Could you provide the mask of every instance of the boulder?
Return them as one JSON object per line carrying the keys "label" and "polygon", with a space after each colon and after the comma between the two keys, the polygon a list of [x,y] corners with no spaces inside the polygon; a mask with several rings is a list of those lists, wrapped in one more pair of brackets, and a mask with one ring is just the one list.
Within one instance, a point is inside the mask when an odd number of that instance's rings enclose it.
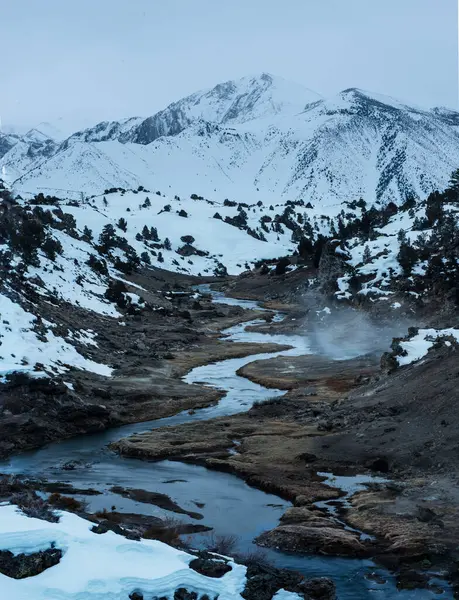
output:
{"label": "boulder", "polygon": [[203,554],[189,563],[189,567],[204,576],[215,578],[220,578],[228,572],[232,570],[232,567],[223,559],[219,560],[207,553],[203,553]]}
{"label": "boulder", "polygon": [[306,580],[299,585],[301,591],[312,600],[336,600],[336,588],[334,582],[330,579],[326,577],[320,577]]}
{"label": "boulder", "polygon": [[0,573],[14,579],[21,579],[34,576],[39,574],[51,567],[57,565],[62,557],[62,550],[54,548],[50,548],[45,550],[30,554],[21,554],[15,555],[11,552],[7,550],[0,551]]}

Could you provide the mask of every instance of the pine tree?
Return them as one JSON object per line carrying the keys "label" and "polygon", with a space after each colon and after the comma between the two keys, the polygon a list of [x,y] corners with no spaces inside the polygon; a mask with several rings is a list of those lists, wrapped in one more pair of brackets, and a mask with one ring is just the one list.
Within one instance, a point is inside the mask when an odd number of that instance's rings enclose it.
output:
{"label": "pine tree", "polygon": [[116,246],[116,239],[117,237],[113,225],[107,223],[104,227],[99,237],[99,243],[102,252],[106,252],[112,248]]}
{"label": "pine tree", "polygon": [[91,242],[93,239],[93,233],[85,224],[83,231],[83,240],[87,242]]}
{"label": "pine tree", "polygon": [[140,256],[142,261],[147,264],[149,265],[151,264],[151,260],[149,254],[145,251],[143,252],[142,252]]}
{"label": "pine tree", "polygon": [[452,172],[449,183],[449,189],[454,190],[458,195],[459,193],[459,168]]}
{"label": "pine tree", "polygon": [[171,250],[172,248],[171,243],[169,239],[170,238],[165,238],[164,243],[164,248],[167,250]]}
{"label": "pine tree", "polygon": [[407,236],[405,230],[401,229],[400,229],[397,235],[398,242],[401,244],[407,243]]}
{"label": "pine tree", "polygon": [[368,245],[365,245],[363,255],[363,262],[365,265],[371,262],[371,253],[370,249]]}
{"label": "pine tree", "polygon": [[127,230],[127,221],[122,216],[118,221],[117,225],[122,231],[126,232]]}
{"label": "pine tree", "polygon": [[408,277],[411,275],[412,269],[418,259],[418,254],[415,248],[412,247],[409,241],[401,243],[399,252],[397,257],[398,261],[402,268],[404,277]]}

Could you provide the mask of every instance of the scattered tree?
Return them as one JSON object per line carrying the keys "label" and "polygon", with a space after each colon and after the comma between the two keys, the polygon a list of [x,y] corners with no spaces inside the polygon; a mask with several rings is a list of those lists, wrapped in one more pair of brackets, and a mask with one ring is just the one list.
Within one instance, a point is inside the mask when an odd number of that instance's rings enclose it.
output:
{"label": "scattered tree", "polygon": [[122,216],[118,221],[117,225],[119,229],[120,229],[124,232],[128,231],[127,230],[127,221]]}

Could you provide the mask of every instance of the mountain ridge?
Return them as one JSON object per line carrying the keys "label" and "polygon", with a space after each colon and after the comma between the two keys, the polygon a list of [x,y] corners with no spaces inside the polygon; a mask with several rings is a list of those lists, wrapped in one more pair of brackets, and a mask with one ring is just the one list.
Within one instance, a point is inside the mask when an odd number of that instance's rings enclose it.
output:
{"label": "mountain ridge", "polygon": [[61,143],[33,140],[34,147],[19,146],[15,149],[11,139],[3,142],[5,150],[0,159],[0,167],[7,169],[6,177],[19,193],[51,188],[79,190],[84,195],[98,194],[108,187],[136,188],[140,185],[158,189],[168,189],[183,196],[194,192],[219,201],[229,196],[241,201],[253,200],[302,199],[330,208],[362,196],[371,203],[403,202],[408,195],[423,197],[435,189],[445,189],[450,172],[459,164],[459,113],[444,109],[426,109],[407,105],[393,98],[351,87],[330,98],[324,98],[312,91],[263,72],[260,76],[224,82],[210,89],[191,94],[149,117],[132,117],[118,121],[104,121],[93,127],[75,133]]}

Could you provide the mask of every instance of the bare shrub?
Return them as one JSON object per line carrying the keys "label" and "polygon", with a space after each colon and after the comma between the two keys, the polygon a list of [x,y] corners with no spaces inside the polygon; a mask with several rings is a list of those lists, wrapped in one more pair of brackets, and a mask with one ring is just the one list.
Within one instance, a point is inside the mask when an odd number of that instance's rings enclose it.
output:
{"label": "bare shrub", "polygon": [[11,494],[19,492],[24,488],[24,485],[20,479],[15,475],[5,475],[0,477],[0,497],[4,498],[8,498]]}
{"label": "bare shrub", "polygon": [[162,524],[151,526],[143,532],[142,537],[148,539],[154,539],[172,546],[181,546],[180,535],[180,527],[182,523],[176,518],[168,516],[163,520]]}
{"label": "bare shrub", "polygon": [[245,565],[248,567],[256,567],[260,566],[266,568],[273,567],[273,564],[270,560],[266,551],[260,548],[254,548],[253,550],[243,553],[237,553],[234,557],[236,561]]}
{"label": "bare shrub", "polygon": [[87,508],[87,502],[80,501],[74,498],[68,496],[64,496],[59,493],[52,493],[48,499],[49,504],[53,505],[55,507],[63,510],[67,510],[73,512],[84,512]]}
{"label": "bare shrub", "polygon": [[27,491],[25,492],[21,492],[13,495],[11,499],[12,503],[17,505],[23,513],[29,517],[36,518],[52,522],[58,522],[59,518],[48,505],[49,504],[32,491]]}
{"label": "bare shrub", "polygon": [[206,547],[208,551],[227,556],[231,556],[236,546],[239,538],[235,535],[217,535],[212,532],[209,537]]}
{"label": "bare shrub", "polygon": [[264,406],[277,405],[282,404],[284,398],[280,397],[275,397],[268,398],[264,400],[256,400],[251,407],[256,408]]}
{"label": "bare shrub", "polygon": [[111,512],[105,508],[101,511],[99,511],[95,513],[95,517],[96,517],[100,519],[108,520],[114,523],[121,523],[122,521],[122,515],[121,513]]}

